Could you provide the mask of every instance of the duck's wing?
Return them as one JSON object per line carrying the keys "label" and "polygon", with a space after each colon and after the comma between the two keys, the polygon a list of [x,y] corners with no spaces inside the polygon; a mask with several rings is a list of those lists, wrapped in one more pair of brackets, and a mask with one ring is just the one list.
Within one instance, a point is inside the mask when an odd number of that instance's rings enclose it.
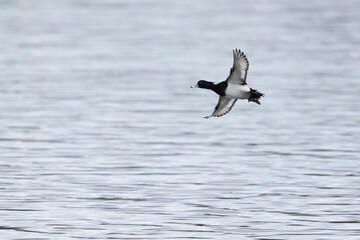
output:
{"label": "duck's wing", "polygon": [[233,83],[237,84],[246,85],[246,81],[247,73],[249,67],[249,63],[247,58],[245,54],[239,50],[235,49],[234,51],[233,49],[233,56],[234,60],[232,68],[230,70],[230,74],[227,79],[226,81],[229,83]]}
{"label": "duck's wing", "polygon": [[227,98],[223,96],[220,96],[219,99],[218,103],[215,108],[213,113],[209,116],[203,117],[205,118],[216,117],[220,117],[228,113],[231,109],[237,100],[238,99],[233,99]]}

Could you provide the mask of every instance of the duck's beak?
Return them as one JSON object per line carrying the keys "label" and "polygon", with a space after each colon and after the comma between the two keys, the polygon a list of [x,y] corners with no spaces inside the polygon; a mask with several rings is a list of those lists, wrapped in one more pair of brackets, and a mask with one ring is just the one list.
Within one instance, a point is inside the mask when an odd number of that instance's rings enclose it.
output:
{"label": "duck's beak", "polygon": [[191,88],[199,88],[198,84],[194,84],[196,85],[191,86]]}

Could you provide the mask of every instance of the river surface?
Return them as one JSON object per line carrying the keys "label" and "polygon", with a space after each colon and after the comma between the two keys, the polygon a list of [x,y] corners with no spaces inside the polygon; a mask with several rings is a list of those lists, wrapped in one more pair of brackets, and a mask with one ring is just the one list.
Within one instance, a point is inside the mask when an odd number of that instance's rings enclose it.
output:
{"label": "river surface", "polygon": [[[4,1],[0,6],[0,239],[214,239],[299,240],[360,239],[360,5],[359,1],[260,1],[155,1],[75,0],[53,1]],[[232,61],[232,51],[235,47],[244,50],[250,62],[247,84],[266,94],[259,105],[239,100],[228,115],[220,118],[203,119],[212,112],[218,98],[213,92],[189,87],[201,79],[218,82],[227,78]]]}

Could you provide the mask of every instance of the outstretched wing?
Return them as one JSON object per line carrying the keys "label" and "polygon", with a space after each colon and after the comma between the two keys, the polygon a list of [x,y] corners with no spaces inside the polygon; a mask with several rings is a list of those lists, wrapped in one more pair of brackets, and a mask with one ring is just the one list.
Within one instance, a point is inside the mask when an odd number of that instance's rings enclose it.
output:
{"label": "outstretched wing", "polygon": [[235,49],[234,51],[233,49],[233,57],[234,59],[233,66],[230,70],[230,74],[227,79],[226,81],[229,83],[233,83],[237,84],[246,85],[246,81],[247,73],[249,67],[249,63],[247,58],[245,54],[239,50]]}
{"label": "outstretched wing", "polygon": [[233,99],[227,98],[223,96],[220,96],[219,99],[218,103],[215,108],[213,113],[209,116],[203,117],[205,118],[216,117],[220,117],[228,113],[231,109],[237,100],[238,99]]}

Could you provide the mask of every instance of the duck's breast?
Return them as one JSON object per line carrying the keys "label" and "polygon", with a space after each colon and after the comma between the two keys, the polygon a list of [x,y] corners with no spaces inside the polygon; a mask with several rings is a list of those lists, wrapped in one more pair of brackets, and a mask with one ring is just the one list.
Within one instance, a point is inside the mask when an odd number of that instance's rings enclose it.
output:
{"label": "duck's breast", "polygon": [[246,85],[235,84],[229,83],[225,92],[226,97],[237,99],[248,99],[250,96],[250,88]]}

